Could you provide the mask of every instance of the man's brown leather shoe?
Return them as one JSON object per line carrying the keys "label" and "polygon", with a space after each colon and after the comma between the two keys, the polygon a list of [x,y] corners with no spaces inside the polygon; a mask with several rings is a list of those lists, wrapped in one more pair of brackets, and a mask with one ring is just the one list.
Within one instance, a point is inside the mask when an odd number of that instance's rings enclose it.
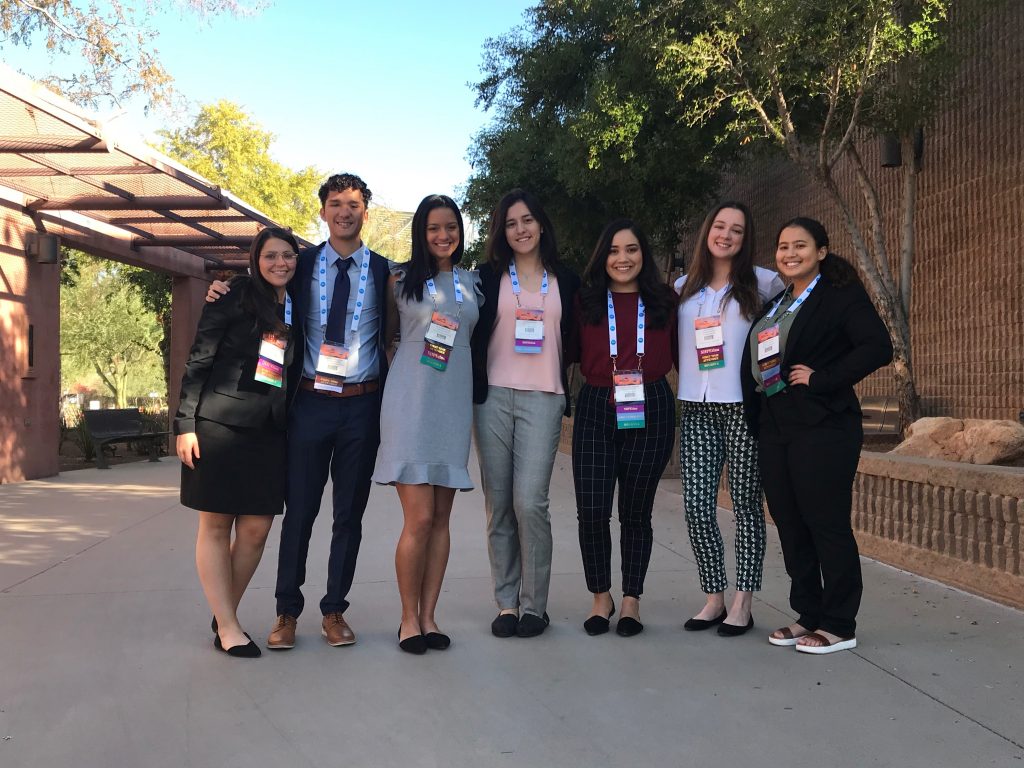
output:
{"label": "man's brown leather shoe", "polygon": [[325,637],[328,644],[335,647],[355,644],[356,640],[354,633],[345,620],[342,612],[335,612],[324,615],[322,626],[322,635]]}
{"label": "man's brown leather shoe", "polygon": [[273,628],[267,639],[267,645],[268,649],[282,650],[294,648],[295,642],[297,619],[289,615],[284,614],[278,615]]}

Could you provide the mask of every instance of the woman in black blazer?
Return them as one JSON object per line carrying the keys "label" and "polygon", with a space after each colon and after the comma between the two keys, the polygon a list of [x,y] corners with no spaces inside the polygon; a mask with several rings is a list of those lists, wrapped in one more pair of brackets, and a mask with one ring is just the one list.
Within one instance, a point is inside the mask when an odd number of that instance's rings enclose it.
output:
{"label": "woman in black blazer", "polygon": [[261,557],[274,517],[283,511],[286,451],[285,437],[286,373],[293,349],[289,333],[292,311],[286,288],[295,271],[298,245],[289,231],[272,227],[261,231],[252,243],[249,256],[249,277],[237,278],[230,293],[219,301],[205,305],[183,376],[180,403],[174,422],[177,453],[182,462],[181,504],[200,511],[196,551],[197,572],[214,616],[215,647],[233,656],[258,657],[261,651],[240,627],[235,611]]}
{"label": "woman in black blazer", "polygon": [[488,546],[495,600],[499,611],[490,628],[495,637],[533,637],[543,633],[549,621],[546,609],[550,579],[552,543],[549,509],[549,485],[561,431],[562,415],[569,415],[569,390],[566,377],[565,353],[572,324],[572,310],[580,279],[560,263],[553,226],[536,197],[523,189],[514,189],[503,196],[492,214],[486,248],[488,260],[479,269],[483,302],[471,342],[473,369],[474,431],[486,508]]}
{"label": "woman in black blazer", "polygon": [[759,465],[769,510],[777,528],[791,585],[790,602],[798,621],[769,635],[770,644],[795,647],[800,652],[823,654],[856,647],[856,617],[863,589],[857,544],[851,526],[852,488],[863,440],[862,416],[853,385],[892,360],[890,336],[851,264],[828,251],[829,237],[820,222],[799,216],[782,226],[777,239],[776,265],[789,287],[769,301],[751,327],[741,370],[746,417],[759,442]]}

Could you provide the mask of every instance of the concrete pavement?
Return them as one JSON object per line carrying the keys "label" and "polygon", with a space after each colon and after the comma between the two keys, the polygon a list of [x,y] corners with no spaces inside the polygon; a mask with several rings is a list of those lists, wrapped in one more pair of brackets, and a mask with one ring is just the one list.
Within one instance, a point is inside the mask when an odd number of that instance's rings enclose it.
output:
{"label": "concrete pavement", "polygon": [[[642,607],[646,632],[635,638],[587,637],[580,626],[589,607],[577,543],[569,458],[559,454],[551,490],[555,546],[549,631],[540,638],[498,640],[488,633],[493,614],[480,491],[457,495],[451,559],[438,618],[455,642],[450,650],[413,658],[397,651],[398,602],[392,552],[402,522],[394,489],[375,487],[367,513],[363,546],[347,617],[360,638],[356,646],[334,649],[321,641],[316,606],[325,577],[329,514],[322,514],[315,530],[297,648],[251,660],[230,659],[212,649],[208,612],[194,571],[195,514],[177,504],[178,464],[170,459],[69,473],[58,478],[0,487],[0,764],[3,768],[283,766],[710,766],[1024,766],[1024,614],[867,560],[857,651],[816,658],[767,645],[766,632],[789,621],[786,575],[771,525],[764,588],[754,603],[755,630],[737,639],[681,631],[681,624],[703,601],[682,517],[679,481],[663,481],[655,512],[656,545]],[[261,645],[273,621],[277,523],[266,553],[239,614],[243,624]],[[723,529],[731,540],[731,515],[720,513]]]}

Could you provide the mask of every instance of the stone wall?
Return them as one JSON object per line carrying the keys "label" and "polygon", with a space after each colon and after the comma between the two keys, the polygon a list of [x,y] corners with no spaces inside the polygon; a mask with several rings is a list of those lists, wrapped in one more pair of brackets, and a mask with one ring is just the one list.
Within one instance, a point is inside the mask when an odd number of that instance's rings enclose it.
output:
{"label": "stone wall", "polygon": [[864,555],[1019,608],[1024,608],[1024,578],[1022,574],[1021,519],[1024,514],[1024,469],[980,466],[936,460],[863,452],[854,486],[853,525]]}

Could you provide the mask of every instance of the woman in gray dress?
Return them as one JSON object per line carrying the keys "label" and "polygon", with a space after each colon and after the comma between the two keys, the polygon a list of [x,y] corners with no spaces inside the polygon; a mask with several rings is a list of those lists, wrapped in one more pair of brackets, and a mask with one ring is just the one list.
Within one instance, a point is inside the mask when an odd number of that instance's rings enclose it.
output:
{"label": "woman in gray dress", "polygon": [[456,267],[463,253],[464,233],[460,209],[450,197],[431,194],[420,203],[412,221],[412,256],[392,278],[388,309],[389,339],[400,324],[400,341],[383,396],[380,445],[373,481],[396,486],[404,515],[404,525],[396,550],[396,569],[402,605],[399,644],[401,650],[420,655],[429,649],[442,650],[450,646],[450,637],[440,632],[434,617],[450,550],[449,520],[456,490],[472,490],[468,466],[472,417],[472,383],[470,339],[479,314],[478,305],[481,298],[478,275]]}

